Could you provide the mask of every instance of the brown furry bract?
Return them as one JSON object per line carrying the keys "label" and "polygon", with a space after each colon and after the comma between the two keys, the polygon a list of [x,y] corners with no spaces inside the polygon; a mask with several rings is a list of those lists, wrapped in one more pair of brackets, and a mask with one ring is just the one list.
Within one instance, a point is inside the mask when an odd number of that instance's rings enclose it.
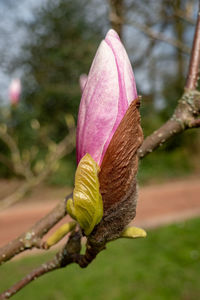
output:
{"label": "brown furry bract", "polygon": [[138,166],[138,158],[137,151],[143,140],[143,133],[140,124],[139,99],[132,102],[114,135],[105,154],[101,167],[101,170],[99,174],[100,190],[103,200],[104,214],[102,220],[99,225],[97,225],[92,234],[91,239],[98,240],[99,242],[104,240],[108,241],[113,239],[119,237],[124,228],[134,217],[136,212],[137,192],[136,177]]}

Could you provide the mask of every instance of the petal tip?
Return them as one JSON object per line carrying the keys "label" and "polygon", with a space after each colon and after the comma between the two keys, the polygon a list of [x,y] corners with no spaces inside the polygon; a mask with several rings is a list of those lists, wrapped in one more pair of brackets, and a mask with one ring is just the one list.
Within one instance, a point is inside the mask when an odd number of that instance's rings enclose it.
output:
{"label": "petal tip", "polygon": [[118,39],[119,40],[120,40],[119,36],[115,30],[113,29],[109,29],[109,30],[106,35],[105,39],[108,39],[113,38],[113,37]]}

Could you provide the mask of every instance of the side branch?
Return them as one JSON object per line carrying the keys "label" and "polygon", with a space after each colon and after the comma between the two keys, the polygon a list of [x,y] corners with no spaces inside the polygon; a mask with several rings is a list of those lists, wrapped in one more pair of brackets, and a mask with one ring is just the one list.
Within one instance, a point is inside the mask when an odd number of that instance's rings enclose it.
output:
{"label": "side branch", "polygon": [[138,154],[140,158],[142,158],[146,156],[148,154],[152,152],[170,138],[174,135],[179,133],[184,130],[183,129],[182,123],[173,119],[170,119],[162,126],[145,139],[142,145],[138,151]]}
{"label": "side branch", "polygon": [[136,28],[143,32],[145,34],[152,39],[153,39],[167,43],[187,54],[191,53],[190,52],[190,48],[187,45],[183,43],[179,40],[172,38],[168,37],[164,34],[160,32],[156,32],[149,27],[143,24],[141,24],[135,21],[132,21],[127,23],[127,24],[132,25]]}
{"label": "side branch", "polygon": [[174,12],[174,16],[176,16],[187,22],[192,25],[195,25],[196,22],[195,21],[192,17],[187,14],[187,12],[180,9],[178,9]]}
{"label": "side branch", "polygon": [[0,249],[0,264],[9,260],[16,255],[26,250],[36,247],[40,248],[40,246],[41,238],[57,223],[67,214],[66,209],[66,203],[67,199],[71,197],[71,193],[65,200],[60,201],[60,202],[52,211],[39,221],[31,228],[25,233],[24,233],[16,239],[12,241]]}
{"label": "side branch", "polygon": [[188,72],[187,79],[185,87],[186,92],[184,93],[182,97],[179,101],[178,105],[171,119],[167,121],[164,125],[144,140],[143,144],[140,148],[138,152],[139,157],[142,158],[149,153],[150,153],[170,138],[176,134],[181,132],[188,128],[195,128],[199,127],[200,121],[200,93],[196,89],[198,82],[198,76],[200,64],[200,1],[199,4],[199,8],[193,43]]}
{"label": "side branch", "polygon": [[139,158],[142,158],[156,149],[173,136],[184,131],[185,130],[191,128],[195,128],[199,127],[199,119],[198,119],[200,112],[200,92],[193,90],[189,90],[185,92],[179,101],[178,105],[174,113],[170,119],[162,126],[152,134],[145,139],[142,145],[138,151]]}

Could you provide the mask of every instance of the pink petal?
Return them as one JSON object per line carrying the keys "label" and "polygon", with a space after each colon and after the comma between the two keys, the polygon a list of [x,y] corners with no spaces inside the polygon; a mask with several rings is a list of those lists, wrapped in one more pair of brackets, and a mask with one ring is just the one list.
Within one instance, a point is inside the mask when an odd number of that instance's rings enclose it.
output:
{"label": "pink petal", "polygon": [[100,165],[104,155],[111,140],[113,135],[132,101],[137,98],[137,92],[133,73],[129,59],[123,46],[117,34],[114,30],[110,30],[107,34],[105,40],[101,42],[91,67],[83,93],[79,110],[77,133],[77,164],[87,152],[91,155],[96,162]]}

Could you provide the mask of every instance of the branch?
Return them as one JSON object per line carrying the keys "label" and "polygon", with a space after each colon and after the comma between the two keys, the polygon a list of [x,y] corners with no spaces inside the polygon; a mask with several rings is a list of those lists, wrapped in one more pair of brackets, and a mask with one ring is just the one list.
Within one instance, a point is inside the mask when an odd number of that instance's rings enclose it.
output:
{"label": "branch", "polygon": [[40,239],[56,224],[67,214],[66,209],[66,200],[73,196],[70,193],[63,202],[63,199],[53,210],[34,225],[26,232],[21,235],[16,239],[6,245],[0,249],[0,264],[9,260],[18,254],[34,247],[39,247],[40,249]]}
{"label": "branch", "polygon": [[174,15],[191,24],[191,25],[195,25],[195,23],[196,23],[194,19],[187,14],[188,13],[180,9],[177,9],[174,13]]}
{"label": "branch", "polygon": [[0,137],[5,144],[6,144],[9,149],[11,154],[11,158],[13,165],[13,167],[16,173],[23,176],[27,179],[31,178],[33,175],[30,169],[24,166],[24,164],[23,164],[19,150],[15,141],[7,132],[7,128],[1,127],[0,128]]}
{"label": "branch", "polygon": [[[149,44],[145,51],[144,52],[136,61],[134,59],[134,67],[137,67],[144,62],[144,60],[149,58],[150,57],[151,57],[153,51],[156,44],[156,40],[154,39],[149,39]],[[161,27],[161,31],[164,31],[167,24],[168,23],[164,22]],[[163,60],[163,58],[160,59]],[[166,60],[166,55],[165,58]],[[171,57],[170,58],[171,60]]]}
{"label": "branch", "polygon": [[166,123],[153,133],[145,139],[142,145],[138,151],[139,158],[142,158],[160,146],[171,138],[177,134],[182,132],[187,129],[191,128],[195,128],[199,127],[198,124],[199,120],[196,120],[196,118],[200,113],[200,92],[193,90],[189,90],[184,93],[182,97],[179,101],[178,105],[174,113],[170,119]]}
{"label": "branch", "polygon": [[189,47],[180,41],[176,39],[173,38],[167,37],[162,33],[160,32],[156,32],[149,27],[145,25],[139,23],[135,21],[132,21],[129,23],[128,24],[132,25],[137,28],[151,38],[157,40],[165,42],[177,48],[183,52],[187,53],[188,55],[190,52],[190,47]]}
{"label": "branch", "polygon": [[0,201],[0,211],[7,208],[17,202],[21,200],[34,185],[34,181],[32,180],[30,181],[25,181],[25,183],[23,183],[12,193],[4,198]]}
{"label": "branch", "polygon": [[200,93],[196,89],[198,82],[198,76],[200,64],[200,3],[199,5],[199,9],[195,31],[191,55],[186,84],[185,87],[185,92],[182,97],[179,101],[178,105],[171,119],[167,121],[164,125],[144,140],[142,145],[138,152],[139,157],[142,158],[146,155],[154,150],[168,140],[173,136],[189,128],[198,128],[200,122],[198,117],[200,113]]}
{"label": "branch", "polygon": [[0,201],[0,210],[2,210],[16,203],[22,199],[26,194],[43,181],[51,174],[55,167],[55,164],[63,157],[68,154],[74,149],[75,145],[75,129],[71,128],[69,133],[59,144],[55,144],[55,146],[54,150],[51,150],[48,154],[44,162],[44,164],[45,168],[39,172],[39,173],[34,176],[30,177],[28,177],[24,183],[14,192]]}

